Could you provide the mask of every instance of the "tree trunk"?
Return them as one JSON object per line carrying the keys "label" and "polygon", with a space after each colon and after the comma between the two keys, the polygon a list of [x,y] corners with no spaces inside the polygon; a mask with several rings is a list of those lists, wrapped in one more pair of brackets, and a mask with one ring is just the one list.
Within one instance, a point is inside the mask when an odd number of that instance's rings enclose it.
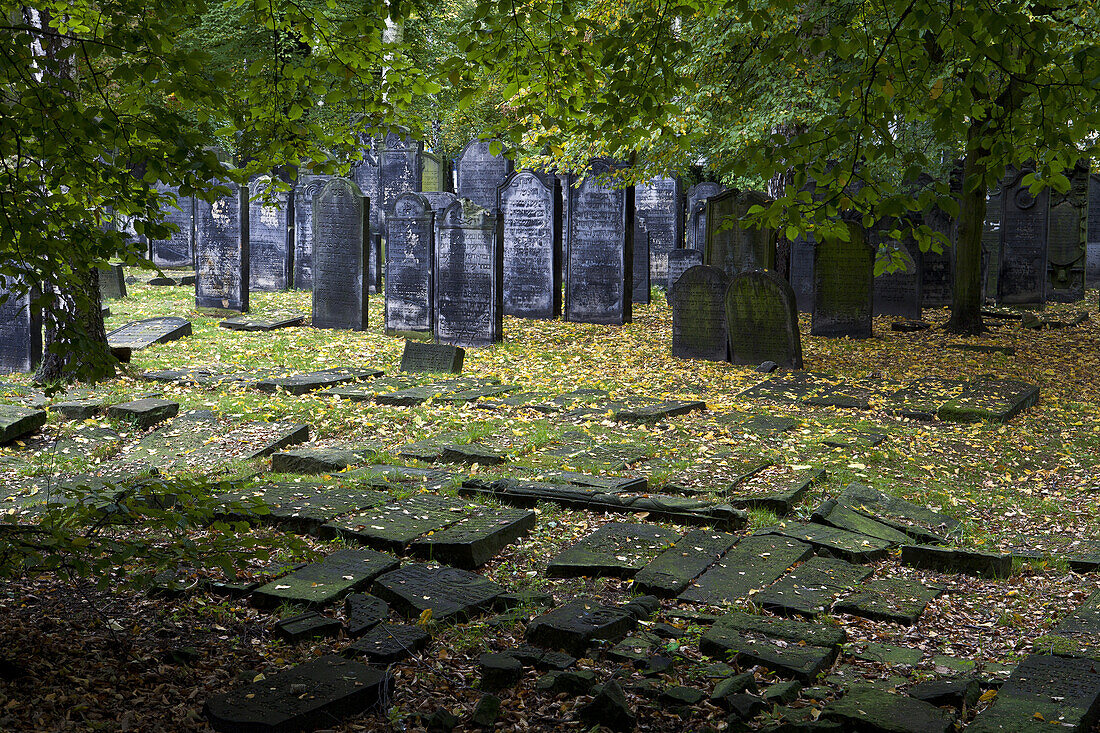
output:
{"label": "tree trunk", "polygon": [[987,193],[985,160],[990,153],[983,141],[984,120],[974,120],[969,128],[967,149],[964,162],[958,233],[955,245],[955,276],[950,319],[946,327],[947,332],[965,335],[976,335],[985,331],[981,313],[982,298],[981,265],[982,239],[986,210],[986,197]]}

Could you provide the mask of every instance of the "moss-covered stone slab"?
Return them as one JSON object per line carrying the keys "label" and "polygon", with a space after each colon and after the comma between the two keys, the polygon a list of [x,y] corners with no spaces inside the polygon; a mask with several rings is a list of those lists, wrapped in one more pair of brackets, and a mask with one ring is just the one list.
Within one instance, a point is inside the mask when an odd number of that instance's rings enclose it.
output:
{"label": "moss-covered stone slab", "polygon": [[820,439],[819,443],[824,446],[835,449],[841,449],[853,451],[861,451],[876,447],[885,442],[887,435],[883,433],[854,430],[844,430]]}
{"label": "moss-covered stone slab", "polygon": [[805,399],[804,404],[821,407],[832,407],[845,409],[862,410],[869,410],[873,402],[881,400],[883,393],[883,385],[861,385],[844,382],[840,382],[825,388]]}
{"label": "moss-covered stone slab", "polygon": [[930,377],[926,377],[915,381],[887,396],[883,406],[887,412],[909,419],[924,421],[933,421],[942,406],[961,395],[970,382],[963,380],[947,380]]}
{"label": "moss-covered stone slab", "polygon": [[179,403],[158,398],[146,398],[113,405],[107,408],[107,417],[121,421],[133,424],[142,429],[147,429],[174,417],[179,413]]}
{"label": "moss-covered stone slab", "polygon": [[911,541],[908,535],[896,529],[840,504],[835,499],[829,499],[822,503],[814,512],[811,521],[858,534],[870,536],[888,542],[892,545],[907,544]]}
{"label": "moss-covered stone slab", "polygon": [[626,476],[600,475],[566,471],[556,471],[545,474],[545,479],[552,483],[561,483],[584,487],[594,488],[608,493],[631,492],[644,492],[647,488],[647,479],[643,476]]}
{"label": "moss-covered stone slab", "polygon": [[[250,460],[269,456],[286,447],[307,442],[310,436],[310,428],[308,424],[281,421],[272,423],[247,423],[237,426],[227,437],[227,441],[239,439],[243,445],[247,445],[245,457]],[[258,428],[267,436],[255,440],[246,434],[253,428]]]}
{"label": "moss-covered stone slab", "polygon": [[49,412],[59,414],[64,420],[85,420],[94,418],[105,411],[106,405],[103,399],[91,397],[82,399],[73,399],[55,403],[49,406]]}
{"label": "moss-covered stone slab", "polygon": [[927,605],[943,592],[941,588],[902,578],[877,578],[864,583],[851,594],[838,601],[833,607],[833,613],[846,613],[877,621],[893,622],[910,626],[915,625]]}
{"label": "moss-covered stone slab", "polygon": [[47,411],[7,404],[0,404],[0,444],[7,443],[22,438],[39,430],[46,423],[48,416]]}
{"label": "moss-covered stone slab", "polygon": [[1064,731],[1091,731],[1100,713],[1100,671],[1095,660],[1056,656],[1030,655],[1019,664],[1002,686],[990,708],[980,713],[967,728],[967,732],[986,733],[1009,731],[1015,733],[1048,733],[1053,730]]}
{"label": "moss-covered stone slab", "polygon": [[488,384],[479,385],[450,392],[439,397],[436,401],[446,404],[466,404],[478,402],[484,399],[504,396],[520,388],[514,385]]}
{"label": "moss-covered stone slab", "polygon": [[[323,524],[342,515],[381,505],[390,500],[389,494],[358,487],[348,487],[319,483],[276,482],[220,494],[218,499],[242,505],[232,510],[227,510],[223,516],[232,520],[256,518],[263,522],[278,525],[288,531],[315,535]],[[262,504],[259,511],[249,510],[258,503]]]}
{"label": "moss-covered stone slab", "polygon": [[1023,411],[1035,405],[1039,401],[1040,389],[1035,385],[1013,379],[981,379],[975,381],[957,397],[949,401],[940,408],[937,414],[940,420],[966,423],[988,421],[999,423],[1006,422]]}
{"label": "moss-covered stone slab", "polygon": [[1036,639],[1034,643],[1034,652],[1039,653],[1066,655],[1092,659],[1100,661],[1100,591],[1093,594],[1072,613],[1059,621],[1050,632]]}
{"label": "moss-covered stone slab", "polygon": [[320,391],[318,395],[328,397],[335,397],[351,401],[368,401],[373,402],[378,396],[419,385],[416,377],[407,376],[391,376],[389,377],[382,377],[368,381],[345,384]]}
{"label": "moss-covered stone slab", "polygon": [[463,502],[446,497],[424,494],[395,501],[373,509],[332,520],[321,527],[320,534],[324,537],[338,536],[379,549],[402,551],[415,540],[429,532],[439,531],[457,522],[467,514],[467,505]]}
{"label": "moss-covered stone slab", "polygon": [[954,714],[923,701],[890,693],[868,686],[852,687],[843,697],[826,705],[821,714],[821,718],[841,723],[848,730],[872,733],[945,733],[953,728],[955,718]]}
{"label": "moss-covered stone slab", "polygon": [[457,374],[462,372],[465,352],[463,348],[446,344],[427,343],[413,340],[406,340],[404,347],[400,364],[400,372],[452,373]]}
{"label": "moss-covered stone slab", "polygon": [[422,650],[429,642],[430,636],[422,627],[413,625],[381,623],[374,626],[344,651],[347,656],[361,657],[371,664],[382,666],[399,662]]}
{"label": "moss-covered stone slab", "polygon": [[213,730],[223,733],[296,733],[330,726],[334,723],[384,704],[392,694],[393,676],[388,672],[336,656],[325,656],[273,674],[210,699],[204,704],[203,713]]}
{"label": "moss-covered stone slab", "polygon": [[637,618],[619,608],[601,604],[592,599],[578,598],[535,618],[527,625],[526,636],[529,643],[547,649],[564,651],[580,658],[592,644],[598,641],[612,641],[620,638],[631,632],[637,625]]}
{"label": "moss-covered stone slab", "polygon": [[884,540],[824,525],[811,523],[807,524],[788,523],[759,530],[763,534],[777,534],[811,544],[816,552],[839,558],[854,563],[868,563],[884,558],[893,544]]}
{"label": "moss-covered stone slab", "polygon": [[730,504],[736,507],[765,509],[773,512],[780,517],[789,514],[811,487],[823,481],[827,475],[824,469],[809,468],[790,475],[778,477],[769,482],[761,493],[747,493],[739,488],[728,500]]}
{"label": "moss-covered stone slab", "polygon": [[612,472],[624,470],[631,465],[649,459],[649,450],[644,446],[631,443],[601,443],[595,440],[579,438],[545,450],[542,454],[570,467],[588,470],[608,471]]}
{"label": "moss-covered stone slab", "polygon": [[734,411],[716,414],[715,422],[739,432],[747,432],[762,437],[774,437],[793,429],[799,424],[797,420],[793,418],[763,414],[752,414]]}
{"label": "moss-covered stone slab", "polygon": [[381,370],[375,369],[364,369],[334,368],[296,375],[268,378],[256,382],[254,386],[261,391],[271,393],[281,390],[294,395],[298,395],[333,387],[337,385],[380,377],[385,373]]}
{"label": "moss-covered stone slab", "polygon": [[272,455],[272,472],[277,473],[311,475],[335,473],[366,461],[367,457],[357,451],[338,448],[300,448],[294,450],[278,452]]}
{"label": "moss-covered stone slab", "polygon": [[754,596],[753,601],[767,610],[783,615],[797,615],[813,617],[825,612],[837,596],[869,577],[871,570],[836,558],[815,556],[804,562],[774,584]]}
{"label": "moss-covered stone slab", "polygon": [[344,606],[348,632],[350,636],[357,637],[362,635],[386,619],[389,613],[389,606],[386,601],[366,593],[354,593],[347,596],[344,600]]}
{"label": "moss-covered stone slab", "polygon": [[458,480],[456,476],[444,470],[384,464],[372,464],[348,471],[342,475],[342,479],[362,481],[373,483],[382,478],[393,483],[411,485],[419,489],[425,489],[433,491],[451,487]]}
{"label": "moss-covered stone slab", "polygon": [[954,518],[923,506],[892,496],[872,487],[861,484],[851,484],[835,498],[839,504],[859,512],[901,531],[920,542],[936,544],[946,544],[947,538],[957,535],[961,530],[961,523]]}
{"label": "moss-covered stone slab", "polygon": [[749,399],[765,399],[782,403],[801,402],[808,398],[834,386],[838,381],[835,377],[807,372],[791,372],[772,377],[738,394],[738,398]]}
{"label": "moss-covered stone slab", "polygon": [[432,619],[440,619],[452,617],[469,618],[489,609],[493,602],[504,590],[501,586],[485,577],[460,569],[445,567],[436,567],[420,564],[408,564],[398,569],[381,575],[374,581],[371,593],[388,602],[395,611],[409,619],[419,619],[424,612],[430,610]]}
{"label": "moss-covered stone slab", "polygon": [[454,524],[446,528],[422,537],[411,544],[410,549],[413,553],[426,559],[462,568],[471,569],[485,564],[504,548],[529,532],[535,525],[536,516],[533,511],[499,508],[485,508],[475,513],[471,512]]}
{"label": "moss-covered stone slab", "polygon": [[286,576],[270,582],[253,593],[251,599],[254,605],[269,608],[288,602],[319,608],[335,602],[351,592],[364,589],[378,576],[398,567],[399,561],[392,556],[364,548],[339,550]]}
{"label": "moss-covered stone slab", "polygon": [[275,632],[276,636],[291,643],[295,643],[304,639],[322,636],[332,636],[337,634],[341,628],[341,624],[338,620],[324,616],[314,611],[307,612],[282,619],[275,625]]}
{"label": "moss-covered stone slab", "polygon": [[786,537],[772,536],[750,536],[743,540],[688,586],[678,597],[681,601],[716,606],[720,606],[749,596],[751,592],[758,591],[768,586],[784,574],[791,566],[808,558],[813,552],[812,546]]}
{"label": "moss-covered stone slab", "polygon": [[305,315],[295,314],[294,315],[276,316],[268,318],[263,318],[245,315],[228,318],[219,322],[219,326],[230,330],[246,332],[268,332],[302,325],[305,320]]}
{"label": "moss-covered stone slab", "polygon": [[670,400],[654,404],[620,410],[614,413],[613,419],[619,422],[653,424],[669,418],[683,415],[696,411],[706,410],[706,405],[703,401],[683,400]]}
{"label": "moss-covered stone slab", "polygon": [[445,463],[451,463],[471,465],[498,465],[504,463],[507,459],[505,455],[479,442],[469,443],[447,443],[441,446],[439,461]]}
{"label": "moss-covered stone slab", "polygon": [[583,539],[566,549],[550,560],[547,572],[550,576],[565,577],[590,575],[630,578],[680,538],[677,533],[659,526],[643,524],[613,523],[605,525]]}
{"label": "moss-covered stone slab", "polygon": [[856,659],[875,662],[893,667],[913,667],[920,663],[924,655],[921,649],[871,642],[851,644],[847,650],[848,654]]}
{"label": "moss-covered stone slab", "polygon": [[734,659],[743,666],[758,664],[768,669],[793,676],[803,681],[810,681],[834,663],[845,637],[844,631],[836,627],[748,614],[737,612],[723,617],[706,631],[700,641],[700,652],[715,659]]}
{"label": "moss-covered stone slab", "polygon": [[1012,572],[1012,556],[1008,554],[992,553],[927,545],[906,545],[902,547],[901,562],[909,566],[952,573],[959,573],[981,577],[996,578],[1008,578]]}
{"label": "moss-covered stone slab", "polygon": [[661,553],[638,572],[635,577],[635,588],[640,592],[662,597],[673,597],[682,592],[692,580],[700,575],[736,544],[738,537],[730,534],[697,529],[689,531],[673,545]]}

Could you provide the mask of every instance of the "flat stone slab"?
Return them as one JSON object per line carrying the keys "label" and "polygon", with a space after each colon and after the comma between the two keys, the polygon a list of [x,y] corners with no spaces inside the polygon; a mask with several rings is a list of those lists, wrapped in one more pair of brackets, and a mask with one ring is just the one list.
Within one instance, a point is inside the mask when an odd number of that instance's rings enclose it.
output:
{"label": "flat stone slab", "polygon": [[387,619],[389,612],[389,605],[384,600],[365,593],[354,593],[347,596],[344,601],[344,605],[349,635],[355,637],[362,635]]}
{"label": "flat stone slab", "polygon": [[192,323],[180,317],[157,317],[129,323],[111,331],[107,335],[108,344],[111,349],[125,348],[135,351],[144,349],[155,344],[165,343],[183,338],[192,334]]}
{"label": "flat stone slab", "polygon": [[631,465],[648,459],[649,455],[645,448],[631,443],[603,443],[590,439],[580,439],[552,447],[544,451],[542,455],[555,457],[571,467],[588,470],[611,471],[622,471]]}
{"label": "flat stone slab", "polygon": [[375,369],[344,369],[336,368],[283,377],[275,377],[261,380],[255,383],[255,388],[268,393],[273,393],[279,390],[283,390],[293,395],[300,395],[346,383],[381,377],[385,372]]}
{"label": "flat stone slab", "polygon": [[747,432],[762,437],[774,437],[793,429],[800,423],[793,418],[760,414],[751,414],[739,412],[718,413],[714,419],[717,424],[731,428],[739,432]]}
{"label": "flat stone slab", "polygon": [[402,355],[400,367],[401,372],[461,373],[464,359],[465,352],[463,348],[451,345],[427,343],[416,341],[406,341]]}
{"label": "flat stone slab", "polygon": [[855,563],[868,563],[884,558],[893,544],[884,540],[820,524],[803,524],[789,523],[785,526],[776,526],[759,530],[763,534],[776,534],[792,538],[812,545],[815,551]]}
{"label": "flat stone slab", "polygon": [[609,493],[645,491],[648,485],[647,479],[643,476],[621,476],[599,475],[565,471],[546,473],[546,479],[553,483],[561,483],[593,488]]}
{"label": "flat stone slab", "polygon": [[893,622],[910,626],[915,624],[929,603],[943,593],[941,588],[925,585],[916,581],[897,578],[877,578],[864,583],[853,593],[839,600],[833,607],[833,613],[846,613],[877,621]]}
{"label": "flat stone slab", "polygon": [[878,446],[885,442],[887,435],[883,433],[853,430],[839,432],[821,439],[820,444],[831,448],[855,451],[867,450]]}
{"label": "flat stone slab", "polygon": [[851,484],[835,498],[839,504],[854,510],[901,531],[920,542],[938,544],[945,544],[948,538],[962,531],[960,522],[952,517],[902,499],[884,493],[872,487],[860,484]]}
{"label": "flat stone slab", "polygon": [[113,405],[107,408],[107,417],[135,424],[142,429],[146,429],[172,418],[179,413],[179,404],[175,402],[158,398],[147,398]]}
{"label": "flat stone slab", "polygon": [[931,704],[914,698],[889,693],[867,686],[851,688],[843,697],[826,705],[821,714],[822,719],[839,722],[849,730],[889,733],[944,733],[953,728],[955,715]]}
{"label": "flat stone slab", "polygon": [[974,382],[960,395],[944,404],[937,413],[940,420],[966,423],[988,421],[999,423],[1006,422],[1023,411],[1035,405],[1039,401],[1040,391],[1037,386],[1017,380],[1007,379],[987,379]]}
{"label": "flat stone slab", "polygon": [[220,327],[231,330],[249,332],[266,332],[303,325],[306,315],[294,314],[296,315],[281,316],[269,318],[259,318],[246,315],[238,316],[222,320],[219,324]]}
{"label": "flat stone slab", "polygon": [[355,661],[328,655],[267,676],[263,679],[209,699],[204,706],[203,713],[212,728],[222,733],[240,733],[244,731],[259,733],[294,733],[330,726],[335,722],[385,704],[393,690],[393,677],[388,672],[370,667]]}
{"label": "flat stone slab", "polygon": [[1043,655],[1029,655],[1019,664],[1004,683],[990,708],[980,713],[965,730],[980,733],[990,733],[997,731],[1032,733],[1055,730],[1083,731],[1092,730],[1100,710],[1100,673],[1095,660]]}
{"label": "flat stone slab", "polygon": [[295,643],[306,638],[336,635],[341,628],[341,624],[338,620],[324,616],[314,611],[308,611],[301,614],[282,619],[275,625],[275,635],[291,643]]}
{"label": "flat stone slab", "polygon": [[1005,578],[1010,576],[1012,571],[1012,556],[1008,554],[990,553],[926,545],[904,545],[902,549],[901,560],[902,564],[920,568],[992,578]]}
{"label": "flat stone slab", "polygon": [[689,531],[672,546],[661,553],[636,573],[634,581],[635,586],[640,592],[661,597],[673,597],[682,592],[692,580],[699,576],[735,545],[738,539],[735,535],[696,529]]}
{"label": "flat stone slab", "polygon": [[1038,653],[1048,653],[1100,660],[1100,592],[1096,592],[1072,613],[1059,621],[1050,632],[1036,639],[1034,643],[1034,650]]}
{"label": "flat stone slab", "polygon": [[603,605],[592,599],[578,598],[535,618],[527,625],[526,638],[531,644],[551,650],[561,650],[577,657],[583,656],[588,648],[597,641],[612,641],[629,634],[637,625],[637,619],[626,611],[613,606]]}
{"label": "flat stone slab", "polygon": [[915,381],[889,395],[884,401],[884,407],[888,412],[905,418],[923,421],[935,420],[941,406],[960,396],[969,384],[967,380],[949,380],[927,377]]}
{"label": "flat stone slab", "polygon": [[423,649],[431,638],[422,627],[410,625],[382,623],[376,625],[345,650],[346,655],[364,657],[368,662],[378,665],[387,665],[402,661]]}
{"label": "flat stone slab", "polygon": [[398,569],[377,577],[372,587],[373,594],[389,603],[394,610],[407,618],[418,619],[426,611],[430,610],[432,619],[441,619],[450,617],[469,618],[489,609],[494,600],[504,592],[504,588],[485,577],[460,569],[444,567],[435,567],[419,564],[408,564]]}
{"label": "flat stone slab", "polygon": [[694,603],[720,606],[749,596],[751,591],[759,591],[777,580],[793,565],[806,559],[814,553],[810,545],[787,537],[755,535],[744,539],[684,590],[679,596],[679,600]]}
{"label": "flat stone slab", "polygon": [[547,570],[548,575],[557,577],[590,576],[606,576],[630,578],[680,538],[675,532],[658,526],[645,524],[612,523],[601,527],[587,537],[567,548],[550,560]]}
{"label": "flat stone slab", "polygon": [[322,474],[339,472],[351,466],[365,462],[367,457],[364,453],[342,448],[298,448],[298,449],[276,453],[272,457],[272,472],[294,474]]}
{"label": "flat stone slab", "polygon": [[883,394],[883,385],[859,384],[840,382],[821,390],[805,399],[804,404],[812,406],[860,410],[869,410],[873,402],[880,399]]}
{"label": "flat stone slab", "polygon": [[96,417],[104,411],[106,406],[102,399],[96,398],[85,398],[55,403],[49,406],[49,411],[59,413],[65,420],[85,420]]}
{"label": "flat stone slab", "polygon": [[892,545],[907,544],[911,541],[908,535],[900,531],[845,506],[841,505],[834,499],[829,499],[822,503],[814,512],[811,521],[858,534],[870,536],[888,542]]}
{"label": "flat stone slab", "polygon": [[[323,524],[340,516],[384,504],[391,499],[388,494],[358,487],[345,487],[328,484],[317,484],[290,482],[277,482],[221,494],[218,499],[228,502],[237,502],[243,505],[239,511],[226,511],[226,516],[231,519],[244,519],[256,517],[267,523],[279,525],[285,530],[307,534],[316,534]],[[266,513],[249,512],[249,507],[256,502],[261,502]]]}
{"label": "flat stone slab", "polygon": [[258,379],[274,375],[269,371],[234,371],[228,372],[218,369],[202,367],[195,368],[159,370],[141,373],[142,378],[153,381],[179,384],[185,386],[227,386],[234,385],[251,386]]}
{"label": "flat stone slab", "polygon": [[6,404],[0,404],[0,444],[10,442],[22,438],[39,430],[47,422],[48,416],[47,411]]}
{"label": "flat stone slab", "polygon": [[446,497],[431,495],[416,495],[328,522],[321,529],[321,535],[325,537],[338,536],[379,549],[402,551],[415,540],[428,533],[439,531],[461,520],[468,512],[467,503]]}
{"label": "flat stone slab", "polygon": [[796,473],[790,476],[783,476],[768,484],[765,491],[750,494],[742,492],[729,497],[728,502],[735,507],[765,509],[773,512],[780,517],[789,514],[811,487],[825,479],[827,473],[822,469],[811,468]]}
{"label": "flat stone slab", "polygon": [[804,562],[774,584],[754,596],[752,601],[767,610],[783,615],[795,615],[814,617],[823,613],[830,607],[837,596],[861,582],[871,575],[870,569],[835,558],[815,556]]}
{"label": "flat stone slab", "polygon": [[613,414],[613,419],[619,422],[650,424],[656,423],[668,418],[680,416],[695,411],[706,410],[706,404],[700,401],[670,400],[655,404],[621,410]]}
{"label": "flat stone slab", "polygon": [[271,582],[254,592],[251,598],[254,605],[271,608],[286,602],[303,604],[317,609],[333,603],[354,591],[362,590],[380,575],[398,567],[399,562],[395,557],[364,548],[350,548],[337,551],[288,575]]}
{"label": "flat stone slab", "polygon": [[699,646],[701,654],[717,659],[734,659],[743,666],[758,664],[770,670],[796,677],[805,682],[812,680],[836,660],[845,637],[844,632],[836,627],[741,613],[733,613],[721,618],[704,633]]}
{"label": "flat stone slab", "polygon": [[806,372],[793,372],[774,376],[760,383],[741,392],[736,396],[746,399],[766,399],[778,402],[801,402],[812,396],[833,386],[837,383],[837,379],[826,375],[817,374]]}
{"label": "flat stone slab", "polygon": [[478,513],[470,513],[449,527],[422,537],[411,544],[410,549],[413,553],[426,559],[466,569],[479,567],[487,562],[505,547],[529,532],[535,526],[536,516],[533,511],[499,508],[486,508]]}

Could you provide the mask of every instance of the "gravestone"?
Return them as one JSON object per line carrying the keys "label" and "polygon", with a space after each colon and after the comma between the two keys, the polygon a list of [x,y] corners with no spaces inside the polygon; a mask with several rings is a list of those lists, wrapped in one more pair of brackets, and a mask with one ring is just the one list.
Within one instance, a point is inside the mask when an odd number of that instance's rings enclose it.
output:
{"label": "gravestone", "polygon": [[1001,687],[992,705],[980,713],[966,729],[978,733],[990,733],[994,731],[1033,731],[1053,728],[1052,721],[1065,730],[1086,731],[1092,728],[1100,711],[1100,675],[1095,660],[1042,654],[1033,654],[1024,658]]}
{"label": "gravestone", "polygon": [[382,211],[382,224],[393,211],[398,199],[404,194],[421,190],[421,164],[420,159],[423,148],[423,144],[407,136],[403,137],[391,132],[386,136],[380,159],[380,186],[379,195]]}
{"label": "gravestone", "polygon": [[524,170],[511,175],[499,189],[499,208],[502,227],[501,246],[503,253],[503,313],[523,318],[555,319],[561,312],[562,203],[560,185],[554,176]]}
{"label": "gravestone", "polygon": [[154,344],[165,343],[192,335],[192,323],[180,317],[155,317],[149,319],[128,323],[107,333],[107,341],[111,348],[125,348],[134,351],[142,350]]}
{"label": "gravestone", "polygon": [[335,178],[328,182],[313,202],[314,240],[312,258],[313,293],[312,298],[312,327],[358,330],[366,330],[368,320],[368,297],[366,276],[370,202],[350,179]]}
{"label": "gravestone", "polygon": [[985,219],[983,224],[982,243],[982,275],[983,299],[995,299],[997,295],[997,285],[1001,258],[1002,240],[1001,218],[1003,211],[1003,192],[999,186],[994,190],[990,191],[987,197]]}
{"label": "gravestone", "polygon": [[1100,283],[1100,173],[1094,173],[1089,176],[1089,195],[1087,225],[1087,238],[1088,242],[1087,251],[1086,278],[1089,287],[1093,287]]}
{"label": "gravestone", "polygon": [[492,155],[491,147],[495,141],[483,140],[475,140],[468,143],[458,158],[456,195],[468,199],[492,215],[497,213],[498,200],[497,191],[512,171],[512,162],[502,154]]}
{"label": "gravestone", "polygon": [[634,236],[633,266],[632,283],[632,303],[641,304],[650,304],[650,241],[648,232],[639,231],[636,226]]}
{"label": "gravestone", "polygon": [[664,597],[671,597],[679,594],[697,577],[733,547],[738,538],[730,534],[699,529],[695,529],[687,532],[680,540],[657,556],[636,574],[634,581],[639,592]]}
{"label": "gravestone", "polygon": [[497,235],[497,218],[467,199],[449,205],[439,223],[434,262],[434,335],[439,342],[463,347],[486,346],[502,340],[502,258]]}
{"label": "gravestone", "polygon": [[[948,306],[952,303],[955,273],[955,253],[954,244],[957,239],[957,220],[936,205],[923,214],[923,222],[946,239],[948,244],[934,243],[934,247],[938,246],[940,251],[930,250],[921,254],[919,259],[921,278],[921,306],[930,308]],[[935,184],[929,176],[921,176],[921,181],[930,186]]]}
{"label": "gravestone", "polygon": [[293,239],[293,287],[298,289],[313,290],[313,254],[315,235],[313,215],[313,203],[328,182],[332,180],[332,176],[322,175],[302,175],[295,186],[293,198],[294,216]]}
{"label": "gravestone", "polygon": [[251,598],[253,605],[266,608],[276,607],[284,603],[295,603],[317,608],[331,604],[352,592],[362,590],[377,577],[398,567],[399,561],[394,557],[366,548],[348,548],[335,551],[322,559],[267,584],[256,591]]}
{"label": "gravestone", "polygon": [[196,279],[196,307],[216,308],[247,312],[249,308],[250,265],[249,260],[249,206],[247,188],[236,188],[235,195],[218,199],[211,203],[200,200],[195,201],[196,235],[195,239]]}
{"label": "gravestone", "polygon": [[265,201],[265,194],[270,178],[265,176],[249,182],[249,237],[250,291],[265,292],[275,292],[287,289],[289,278],[290,259],[289,214],[290,197],[287,192],[275,192]]}
{"label": "gravestone", "polygon": [[176,225],[178,229],[166,240],[150,240],[149,245],[151,259],[157,267],[193,267],[194,261],[195,225],[194,218],[195,198],[188,196],[180,196],[177,187],[170,187],[158,183],[155,187],[158,194],[171,200],[163,201],[161,213],[163,223]]}
{"label": "gravestone", "polygon": [[1066,172],[1070,182],[1070,190],[1063,194],[1053,190],[1049,191],[1050,210],[1048,217],[1047,286],[1046,299],[1055,302],[1076,302],[1084,299],[1087,244],[1089,166],[1088,161],[1079,161],[1073,169]]}
{"label": "gravestone", "polygon": [[687,219],[685,229],[686,233],[685,248],[702,252],[705,248],[706,234],[706,203],[708,198],[715,196],[726,191],[726,187],[720,183],[710,182],[704,182],[695,185],[688,190],[686,198],[686,212]]}
{"label": "gravestone", "polygon": [[433,153],[425,151],[421,157],[421,192],[433,192],[446,191],[444,175],[444,166],[440,157]]}
{"label": "gravestone", "polygon": [[417,341],[406,341],[401,359],[400,370],[404,372],[426,372],[461,373],[465,353],[464,349],[452,345],[424,343]]}
{"label": "gravestone", "polygon": [[644,234],[649,234],[649,279],[659,284],[667,283],[668,271],[668,252],[680,248],[683,238],[684,220],[681,183],[678,178],[658,177],[650,181],[635,186],[635,245],[641,242]]}
{"label": "gravestone", "polygon": [[1002,249],[998,280],[998,302],[1008,305],[1037,305],[1044,302],[1047,277],[1047,246],[1049,211],[1049,189],[1045,188],[1036,195],[1032,194],[1022,180],[1031,170],[1026,168],[1007,175],[1003,188],[1002,215]]}
{"label": "gravestone", "polygon": [[862,227],[849,221],[849,242],[836,238],[830,238],[816,244],[814,248],[814,304],[811,332],[815,336],[861,338],[870,338],[872,333],[874,250],[864,242]]}
{"label": "gravestone", "polygon": [[0,287],[0,329],[0,373],[21,372],[29,372],[35,369],[42,356],[42,323],[40,310],[32,305],[33,292],[15,298],[12,290]]}
{"label": "gravestone", "polygon": [[633,187],[615,188],[614,181],[596,178],[624,170],[627,166],[603,158],[591,161],[588,175],[583,178],[572,173],[568,177],[568,216],[566,252],[565,320],[610,325],[622,325],[631,321],[634,194]]}
{"label": "gravestone", "polygon": [[893,272],[878,274],[874,279],[873,311],[875,315],[899,316],[919,321],[922,314],[922,282],[921,253],[916,242],[911,240],[901,241],[889,239],[883,231],[873,229],[868,232],[871,245],[876,248],[878,257],[884,259],[898,268]]}
{"label": "gravestone", "polygon": [[700,265],[691,268],[684,273],[669,294],[669,300],[672,311],[672,355],[678,358],[729,361],[729,346],[725,300],[729,279],[721,269]]}
{"label": "gravestone", "polygon": [[677,249],[668,253],[668,277],[666,287],[670,293],[675,284],[684,273],[692,267],[703,264],[702,252],[694,249]]}
{"label": "gravestone", "polygon": [[796,296],[796,304],[799,312],[812,313],[814,305],[814,254],[816,246],[815,240],[808,235],[798,237],[790,242],[789,267],[789,281]]}
{"label": "gravestone", "polygon": [[101,300],[125,298],[127,294],[124,270],[122,264],[113,264],[98,268]]}
{"label": "gravestone", "polygon": [[680,601],[718,606],[748,597],[753,592],[768,586],[780,577],[793,565],[810,557],[814,552],[809,545],[789,538],[759,535],[752,535],[740,541],[678,596]]}
{"label": "gravestone", "polygon": [[426,559],[465,569],[480,567],[490,560],[502,549],[530,531],[535,525],[535,512],[518,509],[494,508],[471,513],[449,527],[422,537],[412,543],[410,551]]}
{"label": "gravestone", "polygon": [[731,189],[708,199],[707,204],[704,260],[706,264],[724,270],[730,279],[739,272],[754,269],[775,270],[777,231],[769,228],[757,229],[742,227],[739,223],[753,205],[766,206],[770,201],[765,194],[753,191],[743,192]]}
{"label": "gravestone", "polygon": [[383,236],[381,232],[370,232],[368,242],[368,289],[369,293],[377,294],[383,291],[384,252],[383,241]]}
{"label": "gravestone", "polygon": [[586,575],[610,576],[626,578],[632,577],[679,538],[673,531],[658,526],[643,524],[611,523],[603,526],[588,536],[567,548],[551,559],[547,568],[547,575],[561,577],[572,577]]}
{"label": "gravestone", "polygon": [[725,295],[726,322],[729,339],[730,359],[734,364],[755,365],[769,360],[788,369],[802,369],[802,351],[794,291],[786,281],[769,271],[755,270],[738,274],[732,280]]}
{"label": "gravestone", "polygon": [[392,212],[386,218],[387,257],[385,263],[385,329],[388,334],[404,332],[432,332],[433,300],[434,214],[428,201],[420,195],[411,193],[402,196],[395,204]]}
{"label": "gravestone", "polygon": [[407,618],[417,619],[430,608],[432,619],[444,619],[449,617],[468,618],[488,609],[490,605],[505,589],[489,579],[465,570],[446,567],[433,567],[420,564],[410,563],[377,578],[372,587],[372,594],[389,603],[394,610]]}
{"label": "gravestone", "polygon": [[434,214],[436,236],[438,239],[438,227],[442,220],[444,211],[452,204],[461,200],[454,194],[449,192],[439,191],[434,192],[422,192],[420,195],[429,203],[430,207]]}
{"label": "gravestone", "polygon": [[361,161],[352,166],[348,177],[355,182],[364,196],[370,200],[370,229],[372,233],[382,233],[384,226],[381,199],[381,171],[382,147],[381,140],[371,137],[362,139],[361,154]]}

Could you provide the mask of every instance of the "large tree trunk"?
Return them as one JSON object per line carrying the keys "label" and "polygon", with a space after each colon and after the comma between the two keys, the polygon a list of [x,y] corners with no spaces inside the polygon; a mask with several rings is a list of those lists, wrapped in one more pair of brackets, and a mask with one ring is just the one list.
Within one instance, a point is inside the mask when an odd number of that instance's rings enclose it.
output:
{"label": "large tree trunk", "polygon": [[955,276],[950,319],[945,329],[949,332],[966,335],[975,335],[985,331],[981,314],[982,296],[981,267],[982,237],[986,211],[986,199],[987,191],[985,162],[989,153],[983,142],[982,129],[985,121],[977,120],[971,123],[964,165],[958,232],[955,248]]}

